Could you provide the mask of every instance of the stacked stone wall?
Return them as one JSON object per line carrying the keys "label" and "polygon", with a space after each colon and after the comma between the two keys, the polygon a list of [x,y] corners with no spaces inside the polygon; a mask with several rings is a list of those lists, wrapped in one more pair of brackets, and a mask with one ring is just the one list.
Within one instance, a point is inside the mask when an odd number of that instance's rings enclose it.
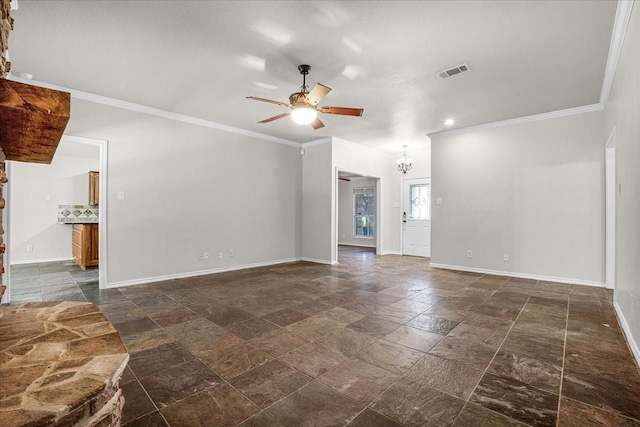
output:
{"label": "stacked stone wall", "polygon": [[[13,28],[13,20],[10,16],[10,8],[11,10],[10,0],[0,0],[0,78],[5,78],[10,69],[10,64],[7,59],[8,43],[9,33]],[[6,288],[3,281],[5,244],[4,241],[4,230],[2,226],[5,201],[4,200],[2,188],[7,181],[5,170],[5,155],[0,148],[0,300]],[[2,315],[0,310],[0,317]]]}
{"label": "stacked stone wall", "polygon": [[8,41],[9,33],[13,28],[13,20],[10,16],[10,8],[11,10],[10,0],[0,0],[0,77],[4,78],[10,70],[10,64],[7,59]]}

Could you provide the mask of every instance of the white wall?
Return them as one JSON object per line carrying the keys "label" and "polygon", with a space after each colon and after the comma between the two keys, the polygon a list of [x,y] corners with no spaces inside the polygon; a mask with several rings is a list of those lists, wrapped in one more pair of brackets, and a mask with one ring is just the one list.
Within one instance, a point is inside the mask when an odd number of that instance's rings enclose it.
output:
{"label": "white wall", "polygon": [[[343,244],[367,247],[376,247],[376,242],[375,238],[358,238],[354,237],[355,230],[354,215],[354,205],[353,192],[354,188],[369,187],[374,187],[375,192],[376,180],[362,177],[352,177],[350,182],[338,180],[338,240],[339,244]],[[377,232],[377,219],[376,217],[376,234]],[[376,196],[376,204],[378,203]]]}
{"label": "white wall", "polygon": [[[448,136],[432,135],[432,151],[433,165],[432,182],[433,200],[442,197],[443,205],[433,205],[432,264],[453,266],[461,268],[512,273],[596,284],[604,283],[604,152],[603,111]],[[466,250],[473,250],[473,259],[466,258]],[[502,261],[504,253],[509,254],[509,262]]]}
{"label": "white wall", "polygon": [[[76,100],[67,134],[108,140],[109,150],[108,173],[108,268],[109,286],[138,283],[159,279],[296,259],[301,256],[301,162],[298,148],[241,135]],[[198,260],[198,253],[210,253],[210,259]],[[117,200],[119,190],[125,193],[125,200]],[[223,252],[223,259],[218,259],[217,252]],[[228,257],[232,248],[235,257]]]}
{"label": "white wall", "polygon": [[[57,207],[61,204],[88,204],[89,182],[88,171],[99,170],[99,147],[63,141],[58,146],[51,164],[43,164],[16,162],[11,162],[10,191],[10,199],[8,203],[11,221],[10,232],[11,264],[71,259],[71,243],[72,225],[57,223]],[[27,245],[33,245],[33,251],[27,252]],[[45,199],[50,195],[50,200]]]}
{"label": "white wall", "polygon": [[614,298],[636,357],[640,364],[640,185],[640,54],[640,5],[636,2],[631,15],[611,92],[607,105],[605,135],[609,135],[615,126],[616,162],[616,181],[622,187],[616,201],[616,284]]}

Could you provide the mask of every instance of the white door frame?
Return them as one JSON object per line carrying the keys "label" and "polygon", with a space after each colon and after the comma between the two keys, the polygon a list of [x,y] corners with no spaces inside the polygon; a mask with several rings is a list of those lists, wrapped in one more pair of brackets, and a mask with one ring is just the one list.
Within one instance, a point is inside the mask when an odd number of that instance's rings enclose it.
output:
{"label": "white door frame", "polygon": [[[108,239],[107,216],[108,194],[107,190],[108,176],[108,141],[99,139],[90,138],[67,135],[63,135],[60,141],[64,141],[94,145],[99,147],[100,169],[100,200],[99,221],[98,225],[99,229],[99,289],[106,289],[108,282]],[[4,278],[7,288],[1,303],[9,303],[11,294],[10,259],[11,255],[10,244],[10,238],[11,220],[9,207],[11,202],[11,162],[7,162],[6,167],[7,177],[9,181],[5,186],[5,190],[4,195],[7,202],[3,218],[3,225],[5,232],[5,243],[7,250],[5,251],[4,262],[5,273]]]}
{"label": "white door frame", "polygon": [[332,225],[333,237],[332,241],[331,264],[337,264],[338,252],[339,231],[338,227],[339,197],[338,178],[340,172],[349,173],[376,180],[375,188],[376,206],[376,225],[375,229],[376,255],[382,255],[382,236],[383,232],[382,213],[382,178],[365,174],[360,172],[345,169],[336,166],[334,170],[333,200]]}
{"label": "white door frame", "polygon": [[606,238],[605,249],[605,280],[606,288],[611,289],[615,289],[616,245],[616,195],[617,191],[616,184],[616,146],[615,142],[616,130],[614,126],[605,146],[605,234]]}
{"label": "white door frame", "polygon": [[[404,199],[404,188],[406,181],[416,180],[421,179],[430,179],[430,177],[416,177],[414,178],[403,178],[400,183],[400,214],[399,218],[400,230],[400,254],[404,256],[404,230],[402,212],[403,212],[405,200]],[[430,255],[428,258],[430,259]],[[431,248],[431,241],[430,246]]]}

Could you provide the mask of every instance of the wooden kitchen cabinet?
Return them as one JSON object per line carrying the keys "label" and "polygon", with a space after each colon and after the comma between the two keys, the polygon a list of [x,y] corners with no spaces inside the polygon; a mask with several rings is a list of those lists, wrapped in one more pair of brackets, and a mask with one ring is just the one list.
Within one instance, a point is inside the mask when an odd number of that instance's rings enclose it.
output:
{"label": "wooden kitchen cabinet", "polygon": [[95,171],[89,171],[89,205],[94,206],[99,205],[99,172]]}
{"label": "wooden kitchen cabinet", "polygon": [[72,232],[72,255],[76,263],[85,271],[87,267],[98,266],[99,262],[99,244],[98,223],[93,223],[91,224],[74,224]]}

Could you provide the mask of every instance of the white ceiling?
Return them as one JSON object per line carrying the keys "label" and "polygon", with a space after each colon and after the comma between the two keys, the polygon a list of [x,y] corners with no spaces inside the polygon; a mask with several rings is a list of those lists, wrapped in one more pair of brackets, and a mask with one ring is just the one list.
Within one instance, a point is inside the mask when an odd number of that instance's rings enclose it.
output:
{"label": "white ceiling", "polygon": [[[162,109],[304,143],[332,135],[397,155],[407,143],[410,152],[429,148],[427,134],[445,129],[444,119],[455,118],[457,128],[597,103],[600,96],[617,3],[613,1],[341,1],[35,1],[19,0],[19,10],[11,12],[15,22],[9,41],[13,73],[30,72],[39,81]],[[326,127],[316,131],[309,126],[295,125],[288,117],[265,125],[256,122],[285,111],[283,107],[244,99],[250,95],[285,101],[302,83],[296,67],[303,62],[313,66],[307,83],[320,82],[334,89],[320,104],[364,108],[363,118],[321,115]],[[442,80],[435,72],[467,62],[473,71]]]}

